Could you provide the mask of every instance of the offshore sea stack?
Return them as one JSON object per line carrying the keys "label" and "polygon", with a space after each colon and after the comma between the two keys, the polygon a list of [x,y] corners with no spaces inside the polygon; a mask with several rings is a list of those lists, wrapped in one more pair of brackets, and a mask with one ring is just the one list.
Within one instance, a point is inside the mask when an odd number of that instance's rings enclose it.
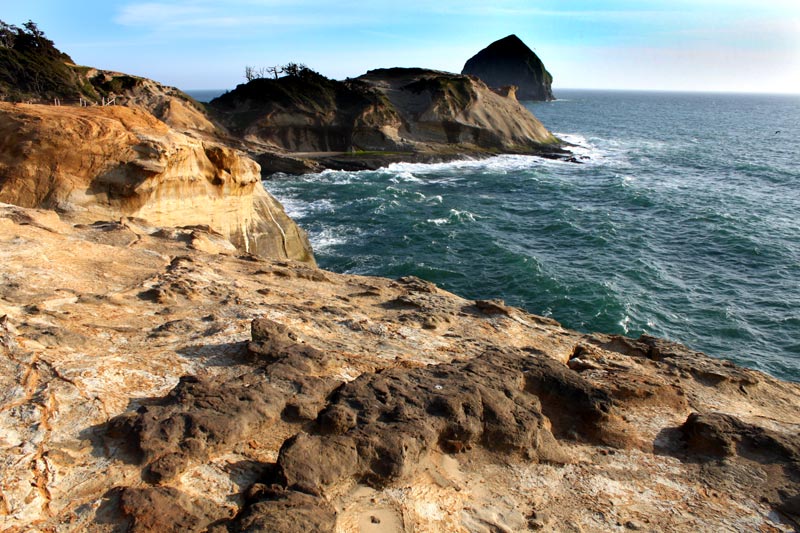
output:
{"label": "offshore sea stack", "polygon": [[177,132],[145,111],[118,106],[94,107],[50,106],[0,103],[0,201],[25,207],[57,209],[74,222],[91,223],[100,220],[118,220],[123,217],[140,218],[155,226],[182,226],[203,225],[220,234],[241,251],[269,257],[292,259],[314,263],[307,237],[285,213],[281,205],[263,189],[258,165],[242,153],[214,142]]}
{"label": "offshore sea stack", "polygon": [[536,54],[520,39],[515,35],[511,35],[494,42],[467,61],[461,74],[476,76],[485,82],[489,87],[496,88],[512,85],[517,87],[517,97],[522,100],[550,101],[555,99],[551,89],[552,77]]}

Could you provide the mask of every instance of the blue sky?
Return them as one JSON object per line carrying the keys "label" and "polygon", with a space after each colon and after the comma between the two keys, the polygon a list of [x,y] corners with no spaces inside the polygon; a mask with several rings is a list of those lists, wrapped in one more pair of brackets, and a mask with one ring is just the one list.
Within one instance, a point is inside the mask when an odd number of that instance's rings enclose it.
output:
{"label": "blue sky", "polygon": [[0,19],[17,25],[31,18],[64,51],[78,63],[144,76],[185,89],[230,88],[243,81],[244,66],[272,66],[292,61],[304,63],[332,78],[354,77],[372,68],[412,65],[459,72],[467,58],[493,41],[514,32],[536,51],[553,75],[555,88],[593,88],[800,93],[800,0],[618,0],[614,1],[456,0],[374,0],[233,0],[228,2],[171,0],[135,1],[3,1]]}

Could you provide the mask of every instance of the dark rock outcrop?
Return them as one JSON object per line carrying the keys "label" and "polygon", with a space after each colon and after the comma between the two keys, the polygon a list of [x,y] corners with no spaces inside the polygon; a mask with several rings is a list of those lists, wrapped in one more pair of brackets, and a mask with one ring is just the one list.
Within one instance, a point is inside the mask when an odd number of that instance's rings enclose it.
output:
{"label": "dark rock outcrop", "polygon": [[325,396],[340,382],[316,377],[325,361],[323,353],[298,341],[296,336],[284,326],[267,319],[253,321],[249,353],[256,358],[255,367],[264,366],[264,370],[250,372],[228,380],[203,380],[193,376],[184,376],[169,394],[151,405],[142,406],[134,413],[114,419],[110,427],[110,436],[123,438],[134,446],[137,460],[146,467],[142,476],[151,483],[167,482],[179,475],[191,464],[201,463],[223,448],[232,446],[259,431],[265,431],[281,417],[296,422],[313,420],[324,405]]}
{"label": "dark rock outcrop", "polygon": [[692,413],[679,429],[686,446],[686,460],[701,463],[706,483],[718,488],[742,491],[759,495],[761,500],[791,518],[797,527],[800,523],[800,445],[800,436],[782,434],[769,429],[744,422],[735,416],[721,413]]}
{"label": "dark rock outcrop", "polygon": [[166,533],[179,533],[189,531],[204,531],[213,522],[230,518],[229,510],[206,499],[188,495],[170,487],[149,487],[139,488],[125,487],[118,490],[120,512],[128,521],[127,531],[133,533],[148,533],[156,531]]}
{"label": "dark rock outcrop", "polygon": [[467,61],[461,74],[477,76],[491,87],[500,89],[505,86],[513,85],[518,88],[516,93],[517,97],[523,100],[532,100],[547,101],[555,99],[551,89],[552,77],[536,54],[521,40],[515,35],[511,35],[494,42]]}
{"label": "dark rock outcrop", "polygon": [[331,532],[335,530],[336,512],[330,504],[319,498],[299,492],[286,490],[276,485],[268,486],[257,484],[250,488],[250,500],[244,512],[233,523],[222,525],[211,533],[244,533],[292,533]]}

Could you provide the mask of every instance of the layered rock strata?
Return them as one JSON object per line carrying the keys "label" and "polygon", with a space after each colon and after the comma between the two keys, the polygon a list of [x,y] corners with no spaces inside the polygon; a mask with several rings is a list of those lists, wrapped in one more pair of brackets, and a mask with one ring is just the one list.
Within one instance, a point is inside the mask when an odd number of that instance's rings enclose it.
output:
{"label": "layered rock strata", "polygon": [[299,263],[239,255],[221,236],[204,228],[160,229],[132,219],[78,225],[49,212],[0,204],[0,463],[0,529],[11,531],[481,531],[736,530],[789,531],[798,528],[800,388],[660,339],[581,334],[497,301],[468,301],[416,278],[386,279],[334,274]]}
{"label": "layered rock strata", "polygon": [[241,250],[258,255],[314,262],[306,236],[285,213],[281,205],[262,188],[259,166],[240,152],[219,144],[177,132],[147,112],[117,106],[88,108],[0,103],[0,201],[26,207],[41,207],[57,209],[75,221],[90,223],[99,220],[114,220],[123,217],[137,217],[159,226],[205,225],[218,232]]}
{"label": "layered rock strata", "polygon": [[350,169],[371,168],[396,161],[425,161],[508,153],[536,154],[551,157],[567,157],[558,140],[525,108],[517,101],[512,90],[504,95],[493,91],[477,78],[424,69],[393,68],[373,70],[358,78],[342,82],[328,79],[310,70],[277,79],[256,79],[212,101],[216,119],[248,144],[249,149],[268,170],[279,172],[306,172],[325,168]]}

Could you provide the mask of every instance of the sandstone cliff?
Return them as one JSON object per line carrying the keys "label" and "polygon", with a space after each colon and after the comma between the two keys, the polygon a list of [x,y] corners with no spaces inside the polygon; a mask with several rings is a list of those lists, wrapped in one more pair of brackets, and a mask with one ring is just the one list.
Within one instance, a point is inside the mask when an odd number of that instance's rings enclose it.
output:
{"label": "sandstone cliff", "polygon": [[520,99],[548,101],[554,99],[551,87],[552,83],[552,77],[536,54],[515,35],[511,35],[494,42],[467,61],[461,74],[477,76],[488,85],[497,88],[512,85],[518,88],[517,95]]}
{"label": "sandstone cliff", "polygon": [[545,152],[559,142],[532,114],[517,101],[513,92],[504,96],[491,90],[482,82],[469,77],[443,72],[420,69],[393,68],[373,70],[357,79],[368,84],[384,96],[399,115],[401,123],[394,134],[399,138],[428,147],[432,145],[457,145],[508,153],[530,153]]}
{"label": "sandstone cliff", "polygon": [[85,77],[97,90],[108,98],[115,98],[115,104],[143,110],[148,112],[177,131],[201,132],[209,137],[223,137],[226,133],[210,119],[203,105],[195,101],[185,93],[176,88],[163,85],[153,80],[121,73],[96,69],[85,69]]}
{"label": "sandstone cliff", "polygon": [[280,204],[265,191],[260,181],[260,169],[256,163],[235,150],[177,132],[148,113],[122,107],[65,107],[0,103],[0,201],[27,207],[56,208],[80,222],[137,217],[159,226],[207,225],[224,236],[239,249],[259,255],[314,262],[306,236],[285,214]]}
{"label": "sandstone cliff", "polygon": [[294,262],[203,252],[226,244],[204,228],[158,229],[130,219],[85,225],[66,223],[55,213],[0,204],[0,529],[6,531],[269,532],[612,531],[793,531],[800,520],[800,388],[659,339],[580,334],[497,301],[468,301],[416,278],[384,279],[335,274]]}

